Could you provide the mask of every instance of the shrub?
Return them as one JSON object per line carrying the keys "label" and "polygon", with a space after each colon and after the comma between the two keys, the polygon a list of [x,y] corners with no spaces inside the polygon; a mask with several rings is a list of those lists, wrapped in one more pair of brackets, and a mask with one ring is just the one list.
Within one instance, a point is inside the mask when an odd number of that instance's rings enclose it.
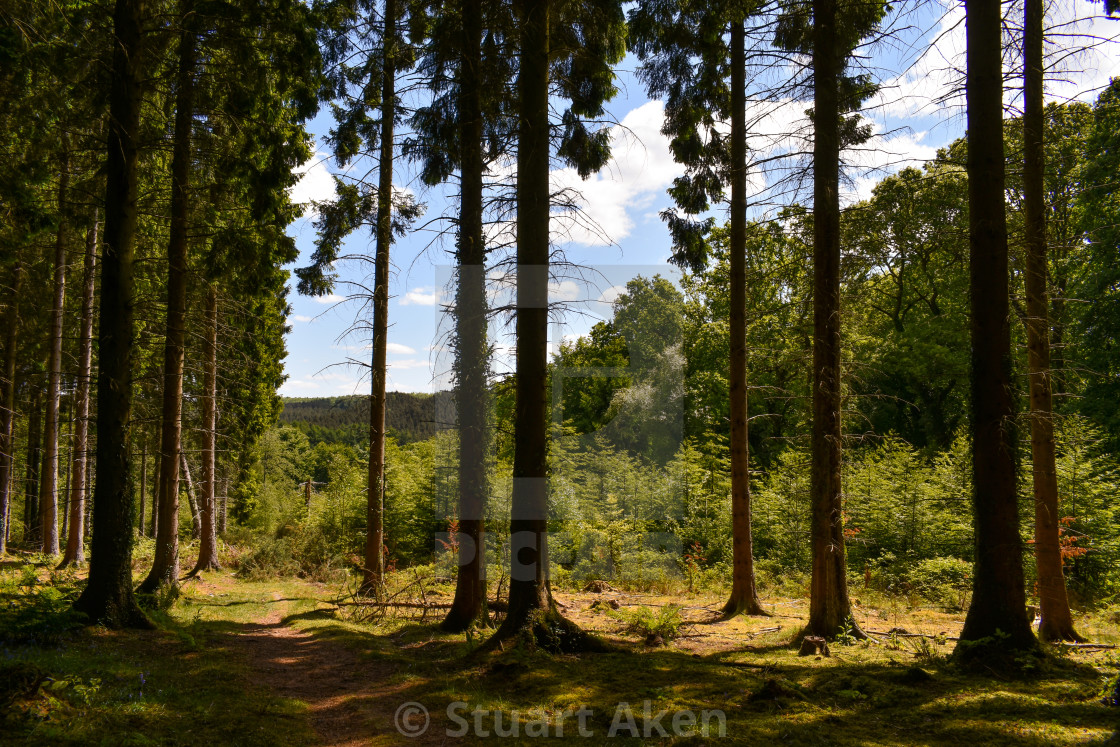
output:
{"label": "shrub", "polygon": [[958,558],[944,557],[937,557],[918,561],[911,569],[908,574],[910,582],[915,590],[928,600],[949,610],[959,610],[965,608],[971,585],[972,564]]}
{"label": "shrub", "polygon": [[71,609],[77,591],[70,577],[61,574],[57,580],[60,585],[40,584],[34,566],[26,565],[21,570],[21,575],[16,578],[9,577],[0,584],[0,642],[40,645],[51,645],[58,642],[71,630],[80,625],[80,616]]}
{"label": "shrub", "polygon": [[624,610],[614,614],[625,624],[625,632],[644,636],[649,643],[656,638],[660,638],[664,643],[680,637],[684,621],[681,614],[681,607],[673,604],[658,608],[640,607],[632,611]]}

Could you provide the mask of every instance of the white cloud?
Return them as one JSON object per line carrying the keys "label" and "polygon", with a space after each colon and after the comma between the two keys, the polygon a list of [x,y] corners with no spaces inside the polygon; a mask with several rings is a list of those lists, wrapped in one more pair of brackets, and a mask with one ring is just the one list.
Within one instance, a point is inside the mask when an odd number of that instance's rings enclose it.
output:
{"label": "white cloud", "polygon": [[[941,117],[963,112],[966,50],[965,4],[952,0],[940,0],[935,6],[941,15],[922,43],[913,45],[914,54],[902,60],[903,70],[881,82],[879,94],[869,107],[886,116],[902,118],[935,114]],[[1100,14],[1100,6],[1088,3],[1052,3],[1047,6],[1046,91],[1048,100],[1057,101],[1079,100],[1092,101],[1099,90],[1114,76],[1120,75],[1120,53],[1117,49],[1118,27]],[[1021,93],[1021,57],[1006,58],[1005,100],[1012,106],[1007,115],[1014,115],[1017,107],[1013,102]],[[1021,12],[1009,16],[1007,34],[1021,34]]]}
{"label": "white cloud", "polygon": [[434,306],[439,301],[441,294],[435,287],[417,287],[406,292],[400,299],[398,303],[403,306],[409,305]]}
{"label": "white cloud", "polygon": [[616,302],[620,296],[626,292],[626,285],[613,285],[604,290],[598,299],[599,302],[608,304],[612,304]]}
{"label": "white cloud", "polygon": [[580,287],[575,281],[569,280],[552,281],[548,285],[549,300],[567,302],[579,300],[581,296]]}
{"label": "white cloud", "polygon": [[344,297],[332,293],[324,296],[316,296],[312,297],[313,301],[320,304],[329,305],[337,304],[348,300]]}
{"label": "white cloud", "polygon": [[314,390],[319,388],[319,384],[314,382],[292,379],[285,382],[281,388],[281,395],[290,395],[294,392],[299,391]]}
{"label": "white cloud", "polygon": [[669,186],[684,170],[672,159],[668,139],[660,131],[664,121],[664,103],[654,100],[632,110],[611,130],[612,160],[602,171],[583,181],[574,169],[568,168],[553,171],[551,177],[553,190],[568,190],[583,211],[563,211],[553,221],[553,233],[557,238],[588,246],[602,246],[626,238],[635,226],[630,211],[644,212],[659,193]]}
{"label": "white cloud", "polygon": [[[334,349],[341,350],[352,353],[367,353],[371,351],[372,347],[371,343],[367,342],[362,344],[354,344],[332,345]],[[402,354],[409,355],[417,353],[414,348],[399,343],[391,342],[387,342],[386,349],[388,354]]]}
{"label": "white cloud", "polygon": [[336,197],[334,178],[326,166],[327,155],[317,151],[309,161],[295,169],[294,173],[300,175],[300,179],[290,190],[290,197],[294,203],[305,205],[304,217],[314,217],[315,211],[311,206],[311,202],[331,200]]}
{"label": "white cloud", "polygon": [[308,323],[312,321],[312,317],[307,316],[303,315],[291,315],[289,318],[291,321],[299,323]]}
{"label": "white cloud", "polygon": [[387,367],[391,369],[404,370],[409,369],[426,368],[430,365],[428,360],[420,359],[405,359],[387,362]]}

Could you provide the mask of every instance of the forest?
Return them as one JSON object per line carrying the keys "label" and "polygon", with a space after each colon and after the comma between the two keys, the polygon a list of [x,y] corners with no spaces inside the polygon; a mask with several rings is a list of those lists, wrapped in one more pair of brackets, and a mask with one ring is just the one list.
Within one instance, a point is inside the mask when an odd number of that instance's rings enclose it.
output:
{"label": "forest", "polygon": [[[0,744],[343,745],[537,740],[678,744],[1116,744],[1120,728],[1120,76],[1094,86],[1090,60],[1120,55],[1116,3],[840,0],[0,0]],[[558,335],[558,321],[581,314],[558,292],[564,279],[598,272],[574,258],[579,231],[605,236],[578,187],[617,167],[623,80],[664,108],[658,126],[677,170],[653,219],[669,253],[664,272],[640,272],[615,289],[584,334]],[[875,56],[920,44],[941,55],[960,131],[924,158],[866,167],[883,141],[875,118],[894,88]],[[298,297],[332,304],[341,292],[358,301],[350,335],[360,339],[363,394],[287,397]],[[445,322],[427,349],[445,371],[430,393],[390,391],[401,306],[392,285],[416,256],[440,251],[452,274],[431,296]],[[332,196],[300,202],[296,189],[317,158],[331,163]],[[790,105],[805,119],[777,136],[766,128]],[[301,225],[314,234],[312,251],[300,251]]]}

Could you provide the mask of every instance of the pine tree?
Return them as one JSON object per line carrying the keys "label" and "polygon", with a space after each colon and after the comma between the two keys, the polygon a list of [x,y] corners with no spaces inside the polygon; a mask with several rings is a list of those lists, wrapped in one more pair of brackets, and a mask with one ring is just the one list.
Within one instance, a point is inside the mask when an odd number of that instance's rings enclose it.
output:
{"label": "pine tree", "polygon": [[1043,67],[1044,9],[1043,0],[1024,0],[1024,109],[1022,118],[1024,147],[1023,187],[1026,229],[1026,266],[1025,270],[1031,446],[1035,516],[1035,549],[1041,622],[1039,635],[1048,640],[1083,641],[1074,628],[1067,595],[1059,536],[1058,493],[1051,367],[1048,237],[1045,207],[1045,150],[1044,137],[1045,115]]}
{"label": "pine tree", "polygon": [[[730,185],[730,233],[728,243],[730,266],[729,360],[730,444],[733,554],[731,595],[724,607],[724,614],[764,615],[755,584],[750,497],[746,323],[747,128],[746,123],[746,20],[756,9],[753,4],[733,2],[702,6],[670,0],[643,3],[629,16],[637,53],[643,62],[638,75],[645,81],[651,96],[667,96],[665,133],[672,136],[673,155],[690,173],[676,180],[670,193],[684,216],[670,210],[661,215],[668,222],[674,245],[673,262],[701,273],[708,260],[707,235],[715,223],[711,218],[696,222],[693,216],[709,211],[711,202],[724,200],[724,184]],[[724,135],[718,129],[730,119],[730,132]]]}
{"label": "pine tree", "polygon": [[602,116],[604,102],[616,93],[610,68],[624,53],[624,22],[620,2],[600,0],[558,13],[549,0],[519,0],[514,6],[517,18],[519,61],[517,80],[517,179],[516,398],[514,422],[515,439],[510,534],[511,572],[508,610],[501,626],[485,645],[489,649],[510,638],[526,633],[549,651],[578,650],[595,644],[582,630],[560,615],[552,598],[547,575],[548,461],[547,374],[547,335],[550,246],[549,221],[551,205],[549,174],[551,155],[549,109],[550,83],[556,83],[556,93],[571,105],[561,118],[563,130],[556,152],[584,177],[603,167],[610,157],[609,130],[589,131],[585,119]]}
{"label": "pine tree", "polygon": [[407,194],[394,194],[393,175],[396,152],[395,127],[403,112],[398,93],[398,78],[412,67],[414,60],[413,44],[423,35],[424,24],[422,8],[409,5],[403,0],[351,0],[336,4],[343,15],[326,46],[330,86],[344,103],[335,107],[337,124],[331,135],[335,158],[342,166],[359,157],[377,152],[378,178],[375,188],[363,183],[347,183],[336,176],[337,201],[322,207],[318,226],[320,234],[312,265],[298,270],[300,293],[321,296],[334,288],[330,265],[336,260],[342,239],[362,225],[373,224],[375,237],[372,336],[369,436],[370,448],[367,475],[366,536],[362,590],[373,592],[381,587],[384,570],[384,516],[386,367],[390,246],[424,210]]}
{"label": "pine tree", "polygon": [[[1010,374],[1011,369],[1008,248],[1004,190],[1005,171],[1002,112],[1001,16],[999,0],[986,0],[967,4],[967,84],[971,326],[971,429],[973,460],[973,502],[975,545],[975,564],[972,598],[955,654],[965,660],[992,650],[1034,650],[1038,645],[1027,620],[1021,542],[1019,534],[1013,424],[1014,412]],[[990,646],[975,646],[985,640]]]}
{"label": "pine tree", "polygon": [[113,16],[114,44],[110,97],[104,244],[98,342],[98,434],[89,580],[74,606],[92,622],[113,627],[146,627],[151,624],[136,604],[132,590],[133,494],[129,483],[130,451],[129,433],[132,402],[133,304],[133,266],[137,210],[137,153],[142,91],[141,83],[146,75],[142,31],[148,5],[142,0],[117,0]]}

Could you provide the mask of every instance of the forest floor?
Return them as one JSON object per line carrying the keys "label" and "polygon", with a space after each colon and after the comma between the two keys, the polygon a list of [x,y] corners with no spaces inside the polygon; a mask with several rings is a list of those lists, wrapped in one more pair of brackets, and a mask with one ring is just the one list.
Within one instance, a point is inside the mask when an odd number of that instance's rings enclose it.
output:
{"label": "forest floor", "polygon": [[[1008,744],[1120,744],[1120,710],[1102,703],[1102,685],[1120,669],[1119,650],[1050,650],[1050,657],[1015,676],[965,674],[947,660],[964,615],[911,606],[906,600],[857,593],[855,620],[874,640],[833,644],[829,657],[800,657],[788,643],[805,621],[803,600],[764,597],[772,617],[720,619],[715,612],[721,599],[711,594],[640,594],[618,591],[556,592],[563,613],[615,647],[611,653],[555,656],[514,646],[487,656],[475,651],[486,632],[452,635],[437,630],[443,611],[404,608],[378,616],[336,586],[294,579],[247,581],[221,571],[184,583],[179,599],[152,614],[157,630],[133,631],[75,628],[66,611],[76,577],[22,561],[0,561],[0,741],[21,744],[430,745],[503,739],[513,744],[533,742],[537,736],[590,744],[652,742],[664,744],[770,743],[859,745]],[[1080,616],[1079,628],[1096,642],[1120,644],[1120,623],[1113,608]],[[423,592],[428,606],[448,602],[446,585]],[[666,645],[646,645],[651,631],[664,635]]]}

